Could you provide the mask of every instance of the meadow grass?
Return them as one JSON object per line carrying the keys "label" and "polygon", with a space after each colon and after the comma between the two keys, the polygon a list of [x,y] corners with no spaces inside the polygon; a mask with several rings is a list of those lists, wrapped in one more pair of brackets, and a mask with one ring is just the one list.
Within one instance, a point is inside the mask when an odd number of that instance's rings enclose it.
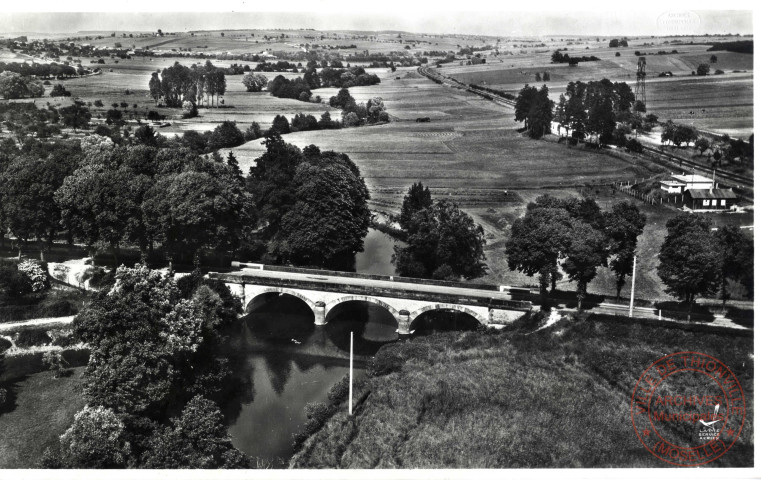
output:
{"label": "meadow grass", "polygon": [[553,327],[526,335],[526,329],[506,329],[505,333],[453,332],[436,334],[386,346],[375,358],[396,358],[395,364],[368,380],[363,388],[370,391],[352,418],[342,408],[292,457],[291,468],[464,468],[661,467],[666,465],[646,451],[637,439],[630,418],[630,398],[637,379],[650,363],[668,353],[692,349],[719,357],[738,377],[744,390],[748,412],[743,433],[729,453],[710,466],[751,466],[753,441],[752,420],[753,373],[752,338],[689,332],[675,329],[577,319],[561,321]]}
{"label": "meadow grass", "polygon": [[12,390],[14,408],[9,412],[7,408],[0,411],[0,468],[35,468],[47,447],[52,445],[55,441],[71,424],[75,415],[86,403],[80,391],[83,384],[82,373],[85,367],[78,367],[73,369],[70,375],[55,379],[51,371],[44,371],[23,376],[10,382],[4,382],[3,387]]}

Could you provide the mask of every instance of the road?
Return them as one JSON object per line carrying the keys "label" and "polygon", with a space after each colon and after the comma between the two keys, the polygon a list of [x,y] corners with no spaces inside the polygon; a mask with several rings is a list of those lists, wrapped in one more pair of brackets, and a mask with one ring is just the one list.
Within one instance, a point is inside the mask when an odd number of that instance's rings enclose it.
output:
{"label": "road", "polygon": [[272,279],[316,282],[339,287],[348,286],[357,286],[367,288],[376,288],[380,290],[390,290],[411,291],[423,293],[439,294],[486,299],[513,300],[510,294],[501,292],[495,289],[491,290],[473,288],[433,285],[422,283],[414,283],[392,280],[391,279],[387,280],[313,274],[308,274],[297,272],[269,271],[256,268],[245,268],[240,272],[235,272],[228,274],[235,276],[249,276]]}

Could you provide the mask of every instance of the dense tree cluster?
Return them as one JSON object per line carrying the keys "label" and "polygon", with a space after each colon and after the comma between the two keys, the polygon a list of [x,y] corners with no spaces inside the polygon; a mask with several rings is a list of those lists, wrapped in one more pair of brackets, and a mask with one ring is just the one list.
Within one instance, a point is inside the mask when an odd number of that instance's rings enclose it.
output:
{"label": "dense tree cluster", "polygon": [[354,255],[361,250],[370,224],[370,213],[367,203],[369,193],[356,165],[346,155],[333,152],[322,152],[312,144],[302,151],[293,145],[287,144],[275,133],[270,133],[265,140],[267,150],[251,169],[246,183],[259,216],[259,231],[267,245],[268,253],[273,261],[343,269],[352,268]]}
{"label": "dense tree cluster", "polygon": [[742,233],[737,226],[724,226],[712,232],[710,221],[698,215],[690,214],[681,214],[667,221],[667,235],[661,247],[659,258],[658,275],[666,286],[667,292],[685,301],[691,309],[698,295],[710,295],[720,291],[721,297],[725,302],[729,297],[727,285],[731,279],[744,287],[752,298],[754,284],[753,273],[754,252],[753,239]]}
{"label": "dense tree cluster", "polygon": [[568,53],[562,53],[558,48],[551,56],[551,63],[567,63],[570,65],[576,65],[581,62],[596,61],[600,60],[597,56],[581,56],[573,57],[568,55]]}
{"label": "dense tree cluster", "polygon": [[525,85],[516,98],[515,113],[515,120],[524,122],[525,129],[530,137],[535,138],[541,138],[542,136],[551,132],[551,123],[553,118],[554,102],[549,99],[549,91],[545,84],[540,90],[533,86]]}
{"label": "dense tree cluster", "polygon": [[296,78],[292,80],[286,79],[283,75],[278,75],[273,80],[268,83],[267,88],[273,96],[280,98],[289,98],[298,100],[308,102],[312,96],[312,93],[308,84],[303,78]]}
{"label": "dense tree cluster", "polygon": [[675,124],[673,121],[669,120],[663,125],[661,136],[661,143],[669,143],[679,147],[683,143],[688,145],[689,143],[694,142],[698,139],[698,133],[695,127],[689,125]]}
{"label": "dense tree cluster", "polygon": [[262,62],[256,65],[254,69],[255,72],[288,72],[297,71],[301,66],[301,64],[294,64],[284,60],[280,60],[276,62]]}
{"label": "dense tree cluster", "polygon": [[628,41],[626,38],[620,39],[614,38],[609,41],[609,48],[628,47]]}
{"label": "dense tree cluster", "polygon": [[78,238],[83,239],[89,246],[100,242],[109,247],[116,257],[119,245],[125,242],[136,245],[145,256],[156,242],[161,242],[170,258],[192,259],[203,248],[227,251],[235,248],[247,221],[248,196],[243,187],[243,178],[236,166],[200,157],[186,149],[160,149],[141,145],[116,146],[106,139],[99,141],[94,140],[83,145],[83,159],[78,168],[66,178],[54,198],[61,211],[64,222]]}
{"label": "dense tree cluster", "polygon": [[570,130],[572,138],[582,140],[588,135],[594,136],[598,145],[611,143],[616,126],[617,118],[622,114],[630,111],[635,101],[635,97],[630,87],[624,82],[610,82],[607,78],[600,81],[580,82],[570,82],[566,89],[566,93],[561,95],[555,115],[556,120],[565,131],[566,136]]}
{"label": "dense tree cluster", "polygon": [[380,80],[376,74],[367,74],[363,67],[357,66],[346,69],[327,66],[322,69],[318,75],[316,70],[316,66],[308,64],[307,69],[304,75],[304,79],[312,89],[324,87],[331,87],[350,88],[356,86],[366,86],[379,84]]}
{"label": "dense tree cluster", "polygon": [[625,276],[630,274],[638,236],[642,233],[646,219],[633,204],[622,203],[614,206],[611,212],[603,213],[595,201],[588,198],[580,200],[575,198],[559,199],[544,195],[528,205],[526,214],[514,222],[506,247],[507,258],[509,267],[530,276],[538,274],[540,290],[543,294],[551,284],[554,291],[556,281],[563,277],[557,266],[562,266],[564,272],[577,283],[577,293],[579,309],[586,294],[587,285],[595,278],[598,267],[607,266],[609,257],[613,256],[610,265],[616,275],[618,292]]}
{"label": "dense tree cluster", "polygon": [[445,280],[471,279],[482,276],[486,270],[483,248],[485,244],[483,228],[451,201],[443,200],[432,202],[429,190],[420,183],[412,185],[403,201],[400,224],[405,235],[406,245],[394,247],[394,260],[397,273],[404,276]]}
{"label": "dense tree cluster", "polygon": [[0,73],[0,96],[4,99],[17,99],[27,97],[41,97],[44,93],[44,87],[41,81],[10,71],[4,71]]}
{"label": "dense tree cluster", "polygon": [[74,320],[74,334],[90,346],[90,359],[86,370],[84,392],[89,404],[77,414],[71,427],[61,436],[57,448],[46,450],[42,466],[49,468],[189,468],[243,468],[249,465],[248,458],[231,445],[220,410],[212,399],[221,396],[229,382],[230,370],[225,359],[218,355],[225,327],[235,319],[240,307],[225,285],[217,281],[205,280],[197,272],[181,283],[143,266],[117,269],[115,289],[97,293],[89,304]]}
{"label": "dense tree cluster", "polygon": [[177,62],[171,67],[163,69],[159,75],[158,71],[153,73],[149,82],[149,93],[158,105],[161,100],[167,107],[180,108],[184,101],[189,101],[196,105],[200,105],[204,102],[213,106],[215,98],[219,104],[219,97],[226,93],[226,82],[224,69],[219,69],[208,60],[203,67],[199,67],[194,64],[190,68],[184,66]]}
{"label": "dense tree cluster", "polygon": [[74,77],[79,75],[78,71],[73,66],[55,63],[35,63],[31,64],[24,62],[12,62],[6,63],[0,62],[0,72],[4,72],[15,73],[25,77],[34,77],[39,79],[52,78],[56,78],[60,79]]}
{"label": "dense tree cluster", "polygon": [[249,73],[243,76],[242,82],[248,92],[259,92],[268,85],[268,81],[267,77],[261,74]]}
{"label": "dense tree cluster", "polygon": [[33,134],[38,139],[44,139],[50,137],[51,135],[60,133],[61,118],[57,109],[53,106],[43,109],[38,107],[33,103],[8,103],[0,104],[0,119],[4,124],[8,131],[14,134],[18,140],[23,142],[29,135]]}
{"label": "dense tree cluster", "polygon": [[330,106],[342,109],[343,126],[356,126],[366,123],[388,122],[389,118],[388,114],[385,110],[385,105],[381,97],[372,97],[365,105],[357,104],[347,88],[341,88],[336,96],[330,97],[329,102]]}

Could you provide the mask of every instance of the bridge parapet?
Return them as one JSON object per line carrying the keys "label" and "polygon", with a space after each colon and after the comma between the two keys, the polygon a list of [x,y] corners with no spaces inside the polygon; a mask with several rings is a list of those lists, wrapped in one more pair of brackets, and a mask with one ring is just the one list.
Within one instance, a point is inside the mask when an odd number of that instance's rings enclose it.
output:
{"label": "bridge parapet", "polygon": [[423,292],[404,288],[403,285],[394,285],[393,288],[370,285],[342,284],[331,284],[318,279],[311,280],[307,278],[296,280],[288,278],[262,277],[254,275],[223,273],[212,273],[210,276],[230,284],[244,284],[277,287],[292,289],[301,289],[369,296],[391,297],[442,303],[477,306],[528,311],[531,307],[531,302],[523,300],[516,300],[505,298],[498,298],[500,291],[494,291],[494,295],[477,296],[470,296],[463,294],[440,293],[427,291]]}

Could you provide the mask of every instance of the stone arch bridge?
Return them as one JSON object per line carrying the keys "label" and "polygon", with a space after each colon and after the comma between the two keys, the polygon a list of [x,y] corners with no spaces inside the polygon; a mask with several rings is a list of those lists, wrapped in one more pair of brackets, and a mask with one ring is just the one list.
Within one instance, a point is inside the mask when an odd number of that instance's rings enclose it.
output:
{"label": "stone arch bridge", "polygon": [[244,310],[248,311],[256,299],[268,293],[286,294],[300,299],[313,311],[316,325],[324,325],[329,317],[329,313],[340,304],[351,301],[362,301],[382,306],[397,320],[399,334],[409,334],[412,322],[423,313],[434,310],[454,310],[470,315],[483,325],[495,324],[495,315],[500,322],[513,320],[531,309],[530,302],[513,300],[503,287],[386,276],[356,274],[352,273],[250,264],[238,264],[233,266],[243,267],[241,271],[229,273],[210,273],[209,277],[225,282],[233,293],[241,300]]}

